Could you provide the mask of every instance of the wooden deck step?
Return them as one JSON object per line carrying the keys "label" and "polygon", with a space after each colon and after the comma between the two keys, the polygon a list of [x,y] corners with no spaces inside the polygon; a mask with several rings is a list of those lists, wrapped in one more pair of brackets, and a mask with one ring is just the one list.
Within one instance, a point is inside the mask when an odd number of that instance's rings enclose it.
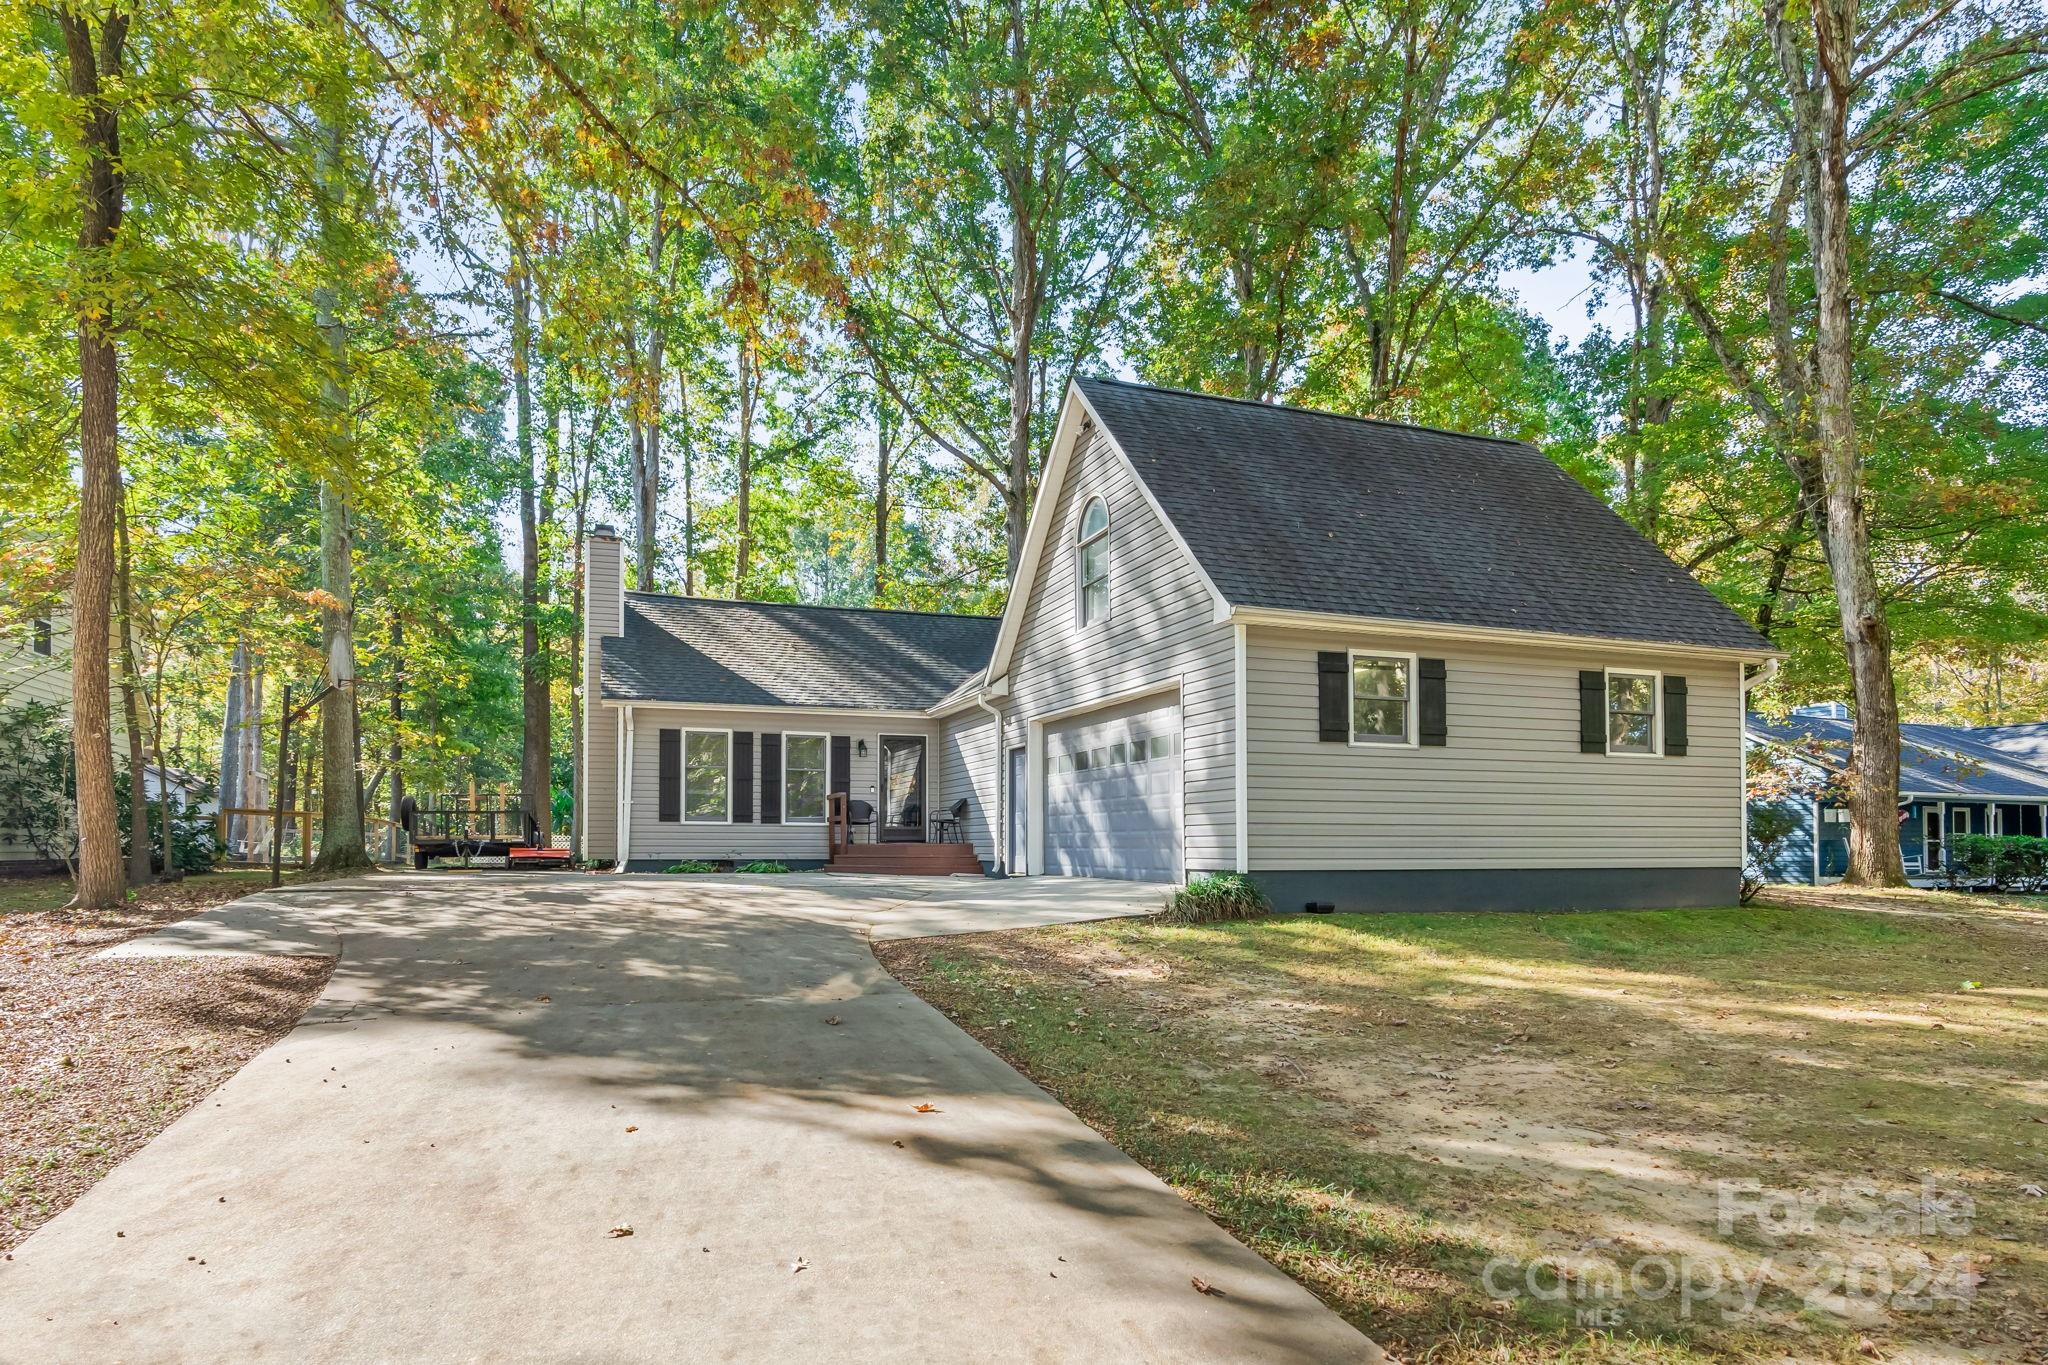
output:
{"label": "wooden deck step", "polygon": [[827,864],[826,871],[880,875],[945,875],[982,872],[982,866],[971,845],[956,843],[880,843],[850,845]]}

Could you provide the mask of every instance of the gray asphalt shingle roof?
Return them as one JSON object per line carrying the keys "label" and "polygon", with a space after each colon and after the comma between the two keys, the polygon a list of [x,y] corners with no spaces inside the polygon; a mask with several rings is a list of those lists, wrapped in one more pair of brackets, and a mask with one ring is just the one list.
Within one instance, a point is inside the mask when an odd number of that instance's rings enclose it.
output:
{"label": "gray asphalt shingle roof", "polygon": [[624,635],[605,639],[601,657],[601,695],[607,698],[743,706],[793,706],[922,711],[938,702],[987,665],[998,625],[995,618],[681,597],[627,592]]}
{"label": "gray asphalt shingle roof", "polygon": [[1769,651],[1771,647],[1746,622],[1537,449],[1524,443],[1099,379],[1083,379],[1081,391],[1230,604],[1631,640]]}
{"label": "gray asphalt shingle roof", "polygon": [[[1987,732],[1974,728],[1908,723],[1901,726],[1900,792],[1940,797],[2035,801],[2048,800],[2048,771],[1984,741]],[[1815,758],[1832,771],[1840,771],[1848,755],[1852,732],[1850,721],[1840,718],[1792,715],[1781,721],[1768,721],[1751,714],[1746,725],[1753,736],[1798,747],[1801,754]],[[2033,729],[2042,727],[2006,727],[2013,729]]]}

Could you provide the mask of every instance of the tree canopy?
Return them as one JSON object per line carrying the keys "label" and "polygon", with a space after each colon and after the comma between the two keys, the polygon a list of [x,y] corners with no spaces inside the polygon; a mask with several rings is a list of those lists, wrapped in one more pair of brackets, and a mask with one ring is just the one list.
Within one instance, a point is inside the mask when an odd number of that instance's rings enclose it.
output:
{"label": "tree canopy", "polygon": [[[601,521],[622,527],[636,587],[749,598],[994,612],[1004,602],[1065,384],[1090,372],[1531,439],[1791,654],[1763,704],[1853,699],[1862,713],[1972,722],[2037,719],[2048,706],[2047,401],[2048,22],[2039,5],[1908,0],[1866,17],[1840,0],[1374,0],[1347,5],[1078,0],[843,0],[828,6],[539,0],[4,0],[0,336],[0,625],[13,628],[67,590],[87,631],[127,630],[134,648],[80,658],[127,692],[159,760],[214,768],[238,649],[304,694],[349,675],[321,712],[317,783],[332,833],[348,808],[387,817],[404,791],[510,787],[560,824],[574,800],[584,533]],[[1559,336],[1525,293],[1531,274],[1575,272],[1603,325]],[[79,767],[86,847],[105,822],[97,767]],[[80,706],[81,744],[120,744]]]}

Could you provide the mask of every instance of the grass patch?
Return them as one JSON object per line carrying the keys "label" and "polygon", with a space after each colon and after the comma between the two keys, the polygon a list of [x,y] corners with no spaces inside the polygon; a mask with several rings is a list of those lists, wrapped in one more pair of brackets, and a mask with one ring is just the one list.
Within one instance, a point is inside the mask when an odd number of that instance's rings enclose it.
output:
{"label": "grass patch", "polygon": [[1158,917],[1164,922],[1187,924],[1252,920],[1271,914],[1272,907],[1265,895],[1247,876],[1234,873],[1209,873],[1196,876],[1173,893]]}
{"label": "grass patch", "polygon": [[777,861],[755,861],[736,866],[735,871],[742,874],[760,875],[788,874],[793,870],[785,864]]}
{"label": "grass patch", "polygon": [[[1123,921],[879,946],[892,971],[1403,1360],[1857,1359],[1864,1336],[1886,1352],[1931,1342],[2020,1359],[2048,1344],[2048,1202],[2022,1193],[2047,1173],[2048,934],[2022,923],[1756,906],[1726,910],[1525,915],[1282,916],[1244,924]],[[1917,1191],[1922,1178],[1975,1203],[1967,1231],[1915,1229],[1851,1237],[1826,1215],[1817,1231],[1780,1241],[1748,1219],[1721,1231],[1714,1181],[1725,1178],[1793,1192],[1868,1180],[1884,1191]],[[1564,1262],[1587,1283],[1656,1255],[1682,1256],[1732,1272],[1775,1266],[1752,1315],[1628,1294],[1621,1319],[1589,1331],[1574,1302],[1527,1294],[1526,1268]],[[1960,1312],[1885,1311],[1856,1322],[1806,1304],[1824,1257],[1877,1256],[1902,1269],[1921,1253],[1946,1266],[1952,1256],[1986,1280]],[[1487,1267],[1497,1283],[1525,1291],[1501,1301],[1486,1292]]]}

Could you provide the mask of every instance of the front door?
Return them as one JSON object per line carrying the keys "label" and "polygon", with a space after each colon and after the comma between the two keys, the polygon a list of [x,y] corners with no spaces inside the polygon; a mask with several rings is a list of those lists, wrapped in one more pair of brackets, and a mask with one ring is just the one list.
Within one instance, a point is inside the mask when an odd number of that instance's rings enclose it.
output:
{"label": "front door", "polygon": [[881,836],[883,840],[923,842],[926,838],[925,799],[926,775],[926,739],[918,736],[885,736],[880,738],[882,778]]}
{"label": "front door", "polygon": [[1942,867],[1942,846],[1943,840],[1940,808],[1928,806],[1923,813],[1923,866],[1930,873]]}

